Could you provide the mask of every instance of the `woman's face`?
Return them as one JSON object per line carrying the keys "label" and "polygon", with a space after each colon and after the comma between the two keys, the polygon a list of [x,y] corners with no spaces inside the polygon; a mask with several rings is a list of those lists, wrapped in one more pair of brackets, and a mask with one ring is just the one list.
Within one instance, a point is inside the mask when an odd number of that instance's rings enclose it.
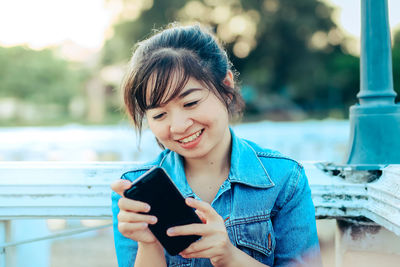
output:
{"label": "woman's face", "polygon": [[[185,86],[178,96],[162,106],[150,109],[146,111],[146,115],[150,129],[159,141],[166,147],[187,159],[191,158],[196,159],[204,158],[213,153],[224,149],[230,145],[229,116],[226,106],[214,94],[201,83],[191,77]],[[167,92],[173,90],[166,90]]]}

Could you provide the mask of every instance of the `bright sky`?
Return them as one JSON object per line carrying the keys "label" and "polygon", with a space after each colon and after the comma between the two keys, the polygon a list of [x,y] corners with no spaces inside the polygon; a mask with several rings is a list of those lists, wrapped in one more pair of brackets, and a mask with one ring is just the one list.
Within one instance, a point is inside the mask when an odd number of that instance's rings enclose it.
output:
{"label": "bright sky", "polygon": [[65,41],[71,41],[87,49],[100,49],[107,29],[110,23],[112,17],[110,11],[105,8],[104,4],[104,0],[21,0],[0,0],[0,45],[10,46],[21,44],[26,44],[33,48],[39,49],[51,45],[59,44]]}
{"label": "bright sky", "polygon": [[[337,8],[334,18],[336,21],[348,35],[352,36],[358,39],[360,34],[361,22],[361,0],[324,0],[324,1]],[[388,0],[389,14],[389,24],[393,33],[393,29],[400,29],[400,0]]]}
{"label": "bright sky", "polygon": [[[75,43],[89,51],[95,52],[101,48],[107,31],[115,13],[115,10],[110,10],[111,4],[105,5],[105,0],[11,0],[0,0],[0,45],[7,46],[26,44],[32,48],[40,49],[47,46],[56,45],[68,41]],[[360,29],[360,0],[323,0],[339,8],[334,16],[348,35],[358,38]],[[388,0],[389,4],[389,16],[391,28],[400,28],[400,0]]]}

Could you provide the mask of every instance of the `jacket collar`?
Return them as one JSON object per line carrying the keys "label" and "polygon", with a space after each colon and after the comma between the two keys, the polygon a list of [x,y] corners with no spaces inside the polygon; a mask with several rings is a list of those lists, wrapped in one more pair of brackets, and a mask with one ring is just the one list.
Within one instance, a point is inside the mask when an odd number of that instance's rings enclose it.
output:
{"label": "jacket collar", "polygon": [[[231,165],[228,180],[232,183],[239,183],[258,188],[266,188],[273,187],[274,184],[264,166],[253,147],[244,140],[236,136],[232,129],[230,129],[232,141]],[[173,180],[176,185],[185,197],[194,196],[194,195],[187,181],[184,169],[183,159],[179,154],[167,149],[163,155],[159,164],[159,166],[163,167]]]}
{"label": "jacket collar", "polygon": [[184,169],[183,158],[177,153],[167,149],[164,155],[159,164],[159,166],[164,168],[185,198],[188,197],[194,197],[194,194],[187,181]]}
{"label": "jacket collar", "polygon": [[231,128],[232,144],[231,165],[229,177],[230,181],[236,183],[240,183],[255,187],[264,188],[268,188],[274,186],[274,184],[260,159],[255,150],[251,145],[244,140],[236,136]]}

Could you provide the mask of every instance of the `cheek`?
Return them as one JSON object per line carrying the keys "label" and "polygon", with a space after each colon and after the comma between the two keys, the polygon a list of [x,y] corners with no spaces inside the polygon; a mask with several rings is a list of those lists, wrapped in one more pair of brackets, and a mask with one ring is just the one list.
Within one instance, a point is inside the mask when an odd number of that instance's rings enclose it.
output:
{"label": "cheek", "polygon": [[212,104],[214,105],[210,105],[206,113],[211,121],[216,122],[219,124],[222,124],[229,123],[229,114],[225,106],[218,100],[217,100]]}
{"label": "cheek", "polygon": [[150,129],[157,139],[161,141],[167,139],[169,135],[169,133],[166,126],[162,123],[158,122],[150,122],[149,120],[148,124]]}

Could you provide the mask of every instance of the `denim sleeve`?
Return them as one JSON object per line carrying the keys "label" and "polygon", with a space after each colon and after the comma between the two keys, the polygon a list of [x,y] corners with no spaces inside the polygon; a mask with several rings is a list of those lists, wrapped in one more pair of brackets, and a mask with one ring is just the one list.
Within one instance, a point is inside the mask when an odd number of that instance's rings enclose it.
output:
{"label": "denim sleeve", "polygon": [[112,203],[113,223],[114,239],[116,254],[118,262],[118,267],[133,267],[135,261],[137,250],[137,242],[133,240],[129,239],[125,237],[119,232],[118,227],[118,223],[117,216],[119,212],[118,202],[121,197],[116,193],[112,191]]}
{"label": "denim sleeve", "polygon": [[280,208],[272,219],[274,227],[276,242],[274,262],[274,266],[322,266],[320,251],[316,227],[315,214],[315,209],[311,197],[311,191],[303,167],[297,163],[294,167],[292,174],[284,190],[284,199]]}

